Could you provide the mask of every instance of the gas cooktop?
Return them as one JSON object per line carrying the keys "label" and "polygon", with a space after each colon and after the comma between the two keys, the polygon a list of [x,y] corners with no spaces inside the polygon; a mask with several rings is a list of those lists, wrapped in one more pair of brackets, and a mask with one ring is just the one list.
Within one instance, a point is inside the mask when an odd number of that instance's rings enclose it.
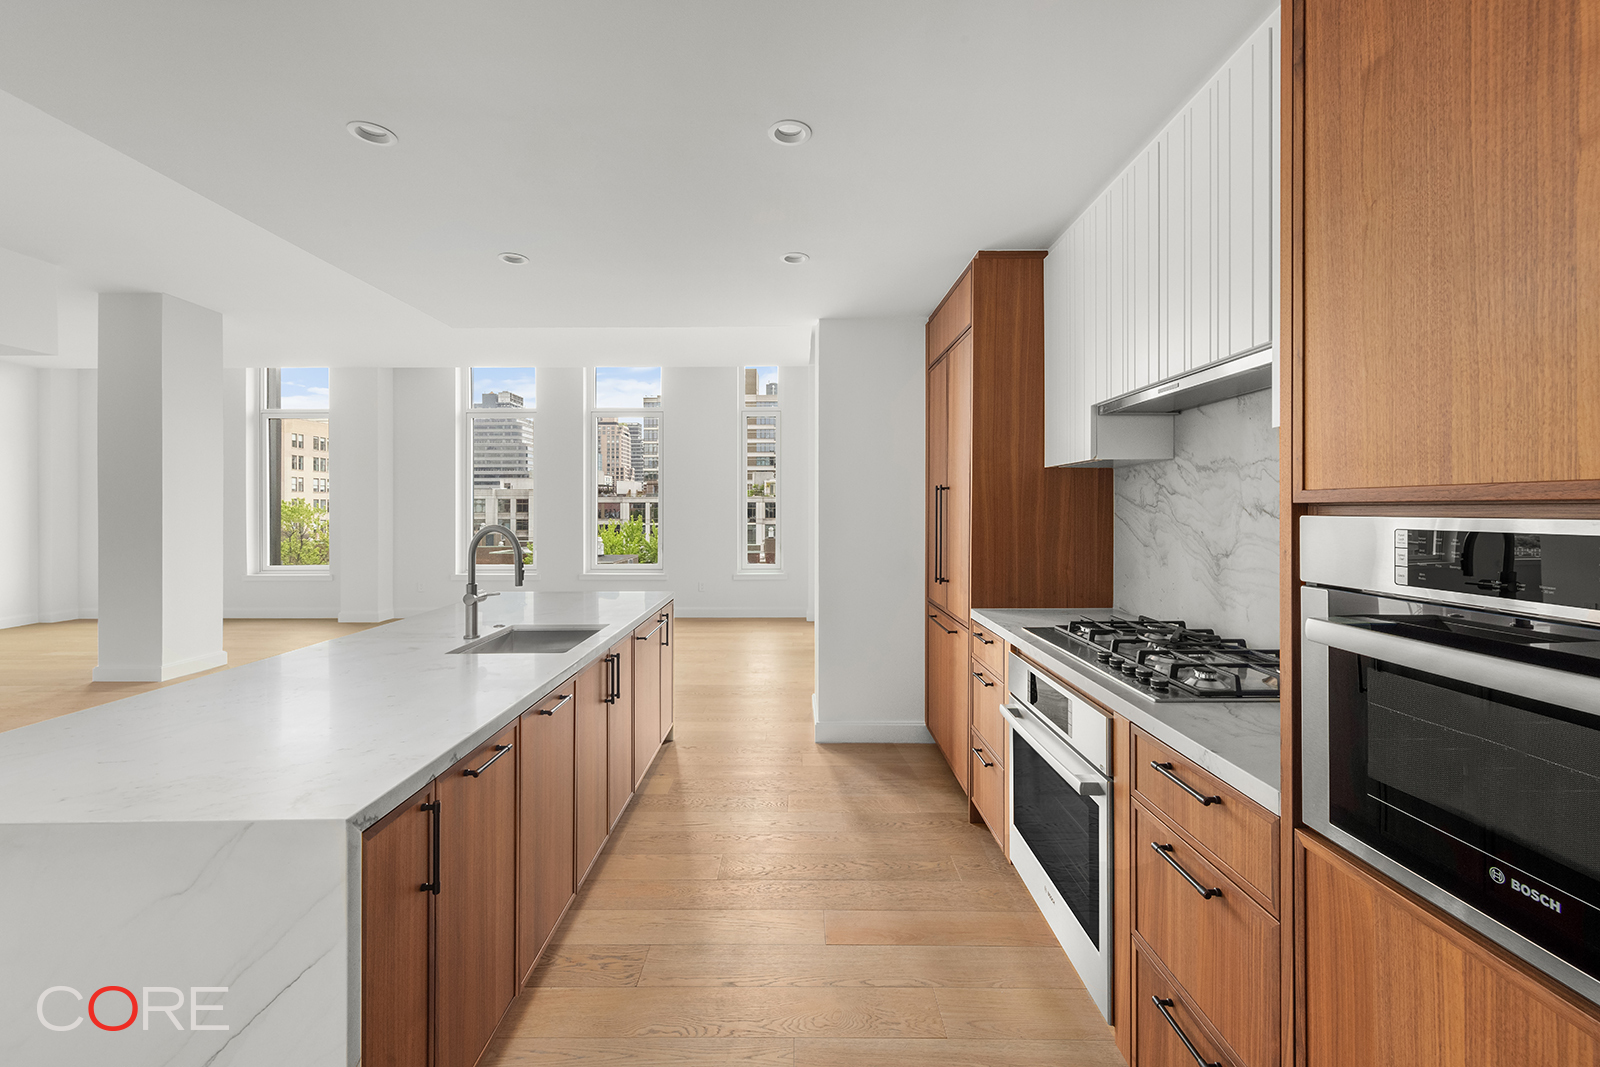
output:
{"label": "gas cooktop", "polygon": [[1062,649],[1098,675],[1115,680],[1157,701],[1230,700],[1277,700],[1279,696],[1278,651],[1249,648],[1243,640],[1221,637],[1209,629],[1190,629],[1183,621],[1159,620],[1143,616],[1135,618],[1085,616],[1066,624],[1049,627],[1028,627],[1026,631]]}

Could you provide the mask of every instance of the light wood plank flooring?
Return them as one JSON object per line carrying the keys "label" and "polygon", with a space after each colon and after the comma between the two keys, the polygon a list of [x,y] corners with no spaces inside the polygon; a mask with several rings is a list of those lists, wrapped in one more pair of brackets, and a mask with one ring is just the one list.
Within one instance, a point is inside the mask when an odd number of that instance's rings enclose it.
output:
{"label": "light wood plank flooring", "polygon": [[676,635],[676,740],[666,746],[483,1061],[483,1067],[735,1064],[900,1067],[1113,1067],[1122,1063],[1111,1034],[1031,900],[985,828],[968,824],[966,801],[933,745],[816,745],[812,741],[813,629],[799,620],[679,620]]}
{"label": "light wood plank flooring", "polygon": [[[0,629],[0,731],[16,728],[154,689],[180,683],[199,674],[157,683],[92,682],[91,675],[97,660],[97,625],[94,619]],[[328,619],[230,619],[223,622],[223,643],[230,662],[214,671],[225,670],[382,624],[347,624]]]}

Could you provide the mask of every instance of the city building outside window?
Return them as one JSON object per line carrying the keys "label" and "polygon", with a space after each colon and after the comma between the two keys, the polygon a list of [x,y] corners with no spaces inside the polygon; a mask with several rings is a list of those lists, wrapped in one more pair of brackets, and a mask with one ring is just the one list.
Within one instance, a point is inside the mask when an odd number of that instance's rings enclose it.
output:
{"label": "city building outside window", "polygon": [[[305,478],[288,472],[304,470],[308,439],[327,451],[329,427],[329,372],[327,368],[285,368],[262,368],[258,373],[258,430],[262,463],[260,482],[262,490],[259,560],[264,571],[286,568],[326,568],[330,558],[329,478],[313,479],[313,492],[327,495],[308,498]],[[328,457],[319,457],[318,471],[328,472]]]}
{"label": "city building outside window", "polygon": [[739,449],[740,494],[745,504],[738,570],[753,573],[776,571],[780,567],[779,470],[778,461],[781,454],[780,421],[781,415],[778,367],[741,367],[738,418],[740,422]]}
{"label": "city building outside window", "polygon": [[[499,524],[513,531],[523,546],[523,563],[531,568],[535,561],[534,455],[535,445],[536,374],[535,368],[473,368],[462,371],[464,396],[465,466],[462,479],[466,531],[462,552],[484,525]],[[477,566],[509,566],[513,561],[511,546],[499,533],[490,533],[477,548]]]}
{"label": "city building outside window", "polygon": [[591,573],[621,570],[659,570],[662,565],[660,530],[662,514],[661,481],[664,438],[660,368],[595,367],[590,384],[590,438],[588,479],[595,505],[591,562],[587,568]]}

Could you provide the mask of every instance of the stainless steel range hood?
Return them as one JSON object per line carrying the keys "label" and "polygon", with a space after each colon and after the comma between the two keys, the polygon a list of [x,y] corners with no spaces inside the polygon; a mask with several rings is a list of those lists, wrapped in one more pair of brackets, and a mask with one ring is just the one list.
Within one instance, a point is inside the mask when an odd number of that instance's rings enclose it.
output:
{"label": "stainless steel range hood", "polygon": [[1273,345],[1268,344],[1100,403],[1097,407],[1099,415],[1172,413],[1221,400],[1272,388]]}

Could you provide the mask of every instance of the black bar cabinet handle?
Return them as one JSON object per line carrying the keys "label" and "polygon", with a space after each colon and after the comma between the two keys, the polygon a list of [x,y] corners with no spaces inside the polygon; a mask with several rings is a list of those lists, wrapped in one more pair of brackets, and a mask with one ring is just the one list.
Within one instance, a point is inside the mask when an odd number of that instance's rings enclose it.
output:
{"label": "black bar cabinet handle", "polygon": [[1206,806],[1222,802],[1221,796],[1207,796],[1200,793],[1173,774],[1173,764],[1169,762],[1150,761],[1150,766],[1172,782],[1197,801]]}
{"label": "black bar cabinet handle", "polygon": [[661,644],[664,646],[670,646],[671,619],[671,613],[662,613],[661,618],[664,625],[662,632]]}
{"label": "black bar cabinet handle", "polygon": [[421,891],[438,895],[440,891],[440,847],[441,825],[441,801],[437,801],[423,803],[420,808],[431,813],[432,821],[432,880],[424,883],[420,886]]}
{"label": "black bar cabinet handle", "polygon": [[975,630],[973,634],[980,642],[986,645],[991,645],[995,643],[993,639],[985,637],[983,633]]}
{"label": "black bar cabinet handle", "polygon": [[942,624],[938,621],[938,616],[931,614],[927,617],[934,622],[948,635],[953,635],[957,633],[957,631],[950,631],[944,628]]}
{"label": "black bar cabinet handle", "polygon": [[572,694],[567,694],[551,708],[538,710],[538,715],[552,716],[563,706],[573,698]]}
{"label": "black bar cabinet handle", "polygon": [[980,681],[981,684],[985,687],[994,687],[995,683],[987,681],[982,673],[977,671],[972,671],[972,676]]}
{"label": "black bar cabinet handle", "polygon": [[642,641],[646,641],[665,625],[665,618],[664,616],[658,620],[657,625],[645,635],[641,636],[636,636],[636,640]]}
{"label": "black bar cabinet handle", "polygon": [[1221,888],[1206,888],[1194,879],[1171,855],[1174,848],[1171,844],[1164,845],[1152,841],[1152,848],[1176,871],[1205,899],[1222,896]]}
{"label": "black bar cabinet handle", "polygon": [[976,747],[972,747],[971,751],[977,756],[980,762],[986,768],[992,767],[995,765],[991,762],[987,761],[983,758],[983,749]]}
{"label": "black bar cabinet handle", "polygon": [[1214,1061],[1208,1061],[1203,1058],[1168,1010],[1175,1002],[1170,999],[1165,999],[1152,995],[1151,999],[1168,1023],[1174,1032],[1180,1039],[1199,1067],[1222,1067],[1221,1063]]}
{"label": "black bar cabinet handle", "polygon": [[470,768],[463,771],[465,776],[478,777],[503,755],[514,747],[513,744],[495,745],[496,753],[480,767],[475,770]]}

